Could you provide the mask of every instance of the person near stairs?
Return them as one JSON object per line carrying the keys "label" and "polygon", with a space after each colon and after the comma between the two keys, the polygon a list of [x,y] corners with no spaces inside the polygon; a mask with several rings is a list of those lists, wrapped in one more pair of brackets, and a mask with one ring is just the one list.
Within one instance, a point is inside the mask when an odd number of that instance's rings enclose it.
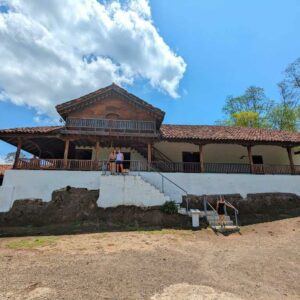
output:
{"label": "person near stairs", "polygon": [[220,226],[223,227],[225,227],[225,201],[224,197],[220,196],[219,201],[218,199],[216,209],[219,217],[219,221],[218,221]]}
{"label": "person near stairs", "polygon": [[224,196],[220,196],[219,200],[217,201],[217,205],[216,209],[219,216],[219,222],[218,222],[221,227],[225,227],[225,223],[226,207],[227,206],[234,208],[230,203],[225,202],[225,200]]}

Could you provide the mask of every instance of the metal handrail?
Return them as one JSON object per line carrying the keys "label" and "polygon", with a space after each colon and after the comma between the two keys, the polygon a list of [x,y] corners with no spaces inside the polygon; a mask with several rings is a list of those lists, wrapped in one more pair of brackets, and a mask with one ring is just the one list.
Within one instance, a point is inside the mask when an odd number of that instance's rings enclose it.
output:
{"label": "metal handrail", "polygon": [[210,203],[207,199],[207,195],[204,195],[204,211],[206,216],[207,214],[207,203],[211,209],[216,213],[218,212],[215,210],[215,209]]}
{"label": "metal handrail", "polygon": [[[239,212],[237,208],[232,205],[232,204],[225,200],[225,204],[227,204],[225,207],[227,206],[233,209],[235,213],[235,223],[237,227],[238,225],[238,218],[237,216]],[[227,210],[226,213],[227,215]]]}
{"label": "metal handrail", "polygon": [[[172,184],[185,193],[185,195],[188,195],[188,192],[183,188],[173,181],[164,175],[162,174],[150,164],[149,165],[149,169],[160,175],[162,179],[162,191],[164,194],[164,179],[165,179]],[[188,211],[189,206],[188,203],[188,199],[186,199],[186,205],[187,203],[186,210]]]}

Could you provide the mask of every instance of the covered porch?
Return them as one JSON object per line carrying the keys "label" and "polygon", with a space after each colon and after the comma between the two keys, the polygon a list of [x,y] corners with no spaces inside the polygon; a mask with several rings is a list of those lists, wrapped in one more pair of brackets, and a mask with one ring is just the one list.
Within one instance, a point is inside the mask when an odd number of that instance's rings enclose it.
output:
{"label": "covered porch", "polygon": [[[264,145],[260,144],[254,145],[226,144],[202,144],[161,141],[152,138],[106,137],[91,137],[69,136],[67,137],[45,137],[38,139],[34,139],[18,138],[14,169],[29,170],[77,170],[106,171],[109,153],[113,147],[119,147],[124,154],[124,168],[130,172],[151,171],[178,173],[209,173],[238,174],[283,174],[300,175],[299,148],[279,145]],[[33,154],[33,158],[20,158],[21,148]]]}

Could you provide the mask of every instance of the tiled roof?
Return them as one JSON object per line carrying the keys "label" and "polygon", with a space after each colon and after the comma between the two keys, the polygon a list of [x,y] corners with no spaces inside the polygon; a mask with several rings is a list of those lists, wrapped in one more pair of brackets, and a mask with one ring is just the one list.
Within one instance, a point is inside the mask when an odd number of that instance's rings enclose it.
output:
{"label": "tiled roof", "polygon": [[168,140],[187,140],[210,141],[228,142],[233,141],[238,141],[255,142],[280,143],[284,142],[288,143],[299,144],[300,146],[300,133],[267,129],[253,128],[247,128],[223,126],[195,125],[175,125],[163,124],[160,129],[162,138]]}
{"label": "tiled roof", "polygon": [[15,134],[22,133],[29,134],[34,133],[32,134],[45,133],[49,133],[57,131],[57,130],[62,128],[62,126],[46,126],[42,127],[26,127],[7,129],[0,129],[0,134]]}
{"label": "tiled roof", "polygon": [[59,114],[60,114],[64,117],[65,113],[84,103],[88,104],[90,100],[96,99],[94,98],[103,94],[104,94],[109,91],[114,91],[119,93],[131,100],[154,112],[154,113],[158,115],[161,120],[162,121],[165,114],[163,111],[155,107],[143,100],[128,92],[124,89],[113,83],[113,84],[110,85],[76,99],[68,101],[64,103],[57,105],[56,108]]}
{"label": "tiled roof", "polygon": [[0,175],[4,175],[4,172],[7,170],[12,169],[12,165],[10,164],[0,164]]}
{"label": "tiled roof", "polygon": [[[196,125],[177,125],[163,124],[160,128],[161,136],[163,140],[184,141],[189,141],[194,140],[200,142],[221,142],[228,143],[232,142],[259,143],[280,143],[300,145],[300,133],[267,129],[234,127],[224,126]],[[12,134],[46,134],[59,132],[59,129],[64,128],[63,126],[47,126],[43,127],[30,127],[7,129],[0,130],[0,135],[4,136]]]}

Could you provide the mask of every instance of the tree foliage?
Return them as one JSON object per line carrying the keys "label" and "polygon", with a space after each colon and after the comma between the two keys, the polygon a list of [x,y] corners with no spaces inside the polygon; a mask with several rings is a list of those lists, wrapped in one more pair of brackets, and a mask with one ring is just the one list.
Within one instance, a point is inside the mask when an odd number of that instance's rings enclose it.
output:
{"label": "tree foliage", "polygon": [[272,101],[266,96],[263,88],[255,86],[251,86],[247,88],[243,95],[235,97],[231,96],[227,97],[223,110],[226,116],[226,120],[222,121],[222,124],[226,125],[246,127],[266,127],[283,130],[294,131],[300,130],[300,108],[299,104],[300,98],[300,58],[298,58],[285,69],[283,80],[278,85],[280,99],[276,102]]}
{"label": "tree foliage", "polygon": [[269,99],[266,96],[263,88],[254,86],[249,86],[243,95],[235,97],[231,96],[227,97],[223,110],[227,117],[226,121],[222,124],[229,124],[234,126],[251,127],[265,127],[266,125],[265,119],[271,108],[272,108],[273,102]]}
{"label": "tree foliage", "polygon": [[270,109],[272,105],[272,101],[267,98],[263,88],[254,86],[248,87],[243,95],[237,97],[229,96],[226,100],[226,102],[223,108],[223,112],[230,116],[235,113],[240,112],[254,112],[260,115],[265,115]]}
{"label": "tree foliage", "polygon": [[249,111],[245,112],[239,112],[232,114],[232,118],[235,126],[242,127],[260,127],[260,125],[259,114],[256,112]]}

